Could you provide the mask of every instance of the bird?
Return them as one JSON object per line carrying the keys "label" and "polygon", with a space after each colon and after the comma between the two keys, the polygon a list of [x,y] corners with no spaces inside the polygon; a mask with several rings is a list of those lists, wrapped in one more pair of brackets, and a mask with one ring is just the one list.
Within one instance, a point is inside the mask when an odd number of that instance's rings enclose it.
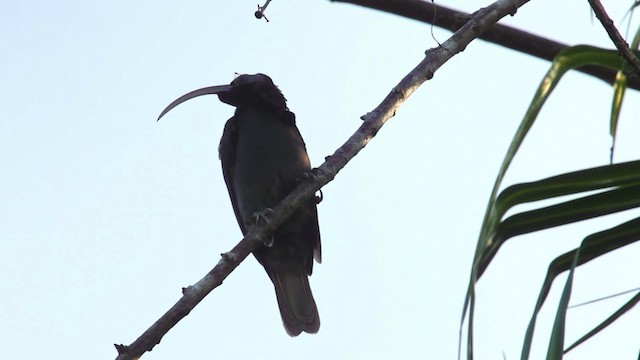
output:
{"label": "bird", "polygon": [[[268,211],[274,207],[296,187],[302,179],[312,174],[305,143],[296,125],[295,115],[287,106],[285,97],[269,76],[260,73],[239,75],[228,85],[211,86],[192,91],[176,99],[163,110],[158,120],[176,106],[188,100],[202,95],[217,94],[219,100],[236,108],[233,116],[226,122],[218,149],[224,178],[235,215],[243,236]],[[319,332],[320,320],[316,303],[310,288],[308,277],[312,274],[314,260],[321,264],[321,246],[316,199],[310,198],[273,232],[270,239],[253,251],[253,255],[262,266],[273,283],[282,321],[287,334],[294,337],[303,332],[313,334]]]}

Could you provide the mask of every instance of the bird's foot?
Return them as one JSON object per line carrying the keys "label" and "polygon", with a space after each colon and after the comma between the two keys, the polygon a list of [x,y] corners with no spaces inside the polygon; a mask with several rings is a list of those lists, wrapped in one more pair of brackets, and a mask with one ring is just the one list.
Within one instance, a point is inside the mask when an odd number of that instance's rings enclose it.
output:
{"label": "bird's foot", "polygon": [[267,247],[272,247],[274,243],[274,240],[273,235],[271,235],[265,239],[262,240],[263,244]]}
{"label": "bird's foot", "polygon": [[324,171],[320,168],[314,168],[306,172],[302,173],[301,177],[297,179],[299,181],[297,182],[301,182],[311,179],[316,181],[319,176],[324,175]]}
{"label": "bird's foot", "polygon": [[[264,210],[256,212],[253,215],[254,226],[258,226],[259,224],[263,222],[267,224],[270,222],[269,217],[273,216],[274,210],[270,208],[265,208]],[[267,247],[272,247],[273,245],[273,237],[272,235],[267,238],[263,240],[263,244]]]}
{"label": "bird's foot", "polygon": [[318,195],[314,196],[314,201],[316,204],[320,204],[323,200],[323,193],[321,189],[319,189],[319,197]]}
{"label": "bird's foot", "polygon": [[[312,180],[317,180],[318,176],[324,175],[324,171],[320,168],[314,168],[309,171],[302,173],[301,177],[297,179],[298,183],[311,179]],[[317,204],[321,203],[323,199],[323,194],[321,189],[320,188],[319,193],[320,195],[314,197],[314,202]]]}
{"label": "bird's foot", "polygon": [[268,224],[270,222],[269,217],[273,216],[274,212],[274,210],[270,208],[266,208],[262,210],[254,213],[253,212],[253,217],[254,225],[258,225],[262,222],[266,223]]}

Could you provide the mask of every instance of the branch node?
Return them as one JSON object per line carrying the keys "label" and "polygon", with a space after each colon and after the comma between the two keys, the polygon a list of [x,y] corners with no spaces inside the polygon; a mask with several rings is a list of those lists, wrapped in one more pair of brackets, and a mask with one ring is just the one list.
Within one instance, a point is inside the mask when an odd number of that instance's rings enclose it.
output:
{"label": "branch node", "polygon": [[128,351],[128,346],[121,344],[114,344],[115,347],[119,355],[123,355],[127,353]]}
{"label": "branch node", "polygon": [[369,121],[370,119],[375,117],[375,114],[372,112],[368,112],[359,118],[365,122]]}
{"label": "branch node", "polygon": [[427,80],[431,80],[434,76],[434,71],[430,71],[432,70],[425,72],[425,77]]}
{"label": "branch node", "polygon": [[220,254],[223,260],[228,261],[233,261],[238,258],[237,257],[233,252],[226,252]]}

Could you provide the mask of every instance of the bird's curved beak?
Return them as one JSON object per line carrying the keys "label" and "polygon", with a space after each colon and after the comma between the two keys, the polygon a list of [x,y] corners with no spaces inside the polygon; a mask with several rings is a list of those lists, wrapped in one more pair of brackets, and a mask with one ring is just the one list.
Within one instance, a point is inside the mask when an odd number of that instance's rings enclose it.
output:
{"label": "bird's curved beak", "polygon": [[218,94],[222,92],[230,91],[233,87],[232,85],[221,85],[215,86],[206,87],[192,91],[182,96],[175,100],[166,107],[161,113],[158,118],[158,121],[167,113],[172,109],[182,103],[190,99],[203,95]]}

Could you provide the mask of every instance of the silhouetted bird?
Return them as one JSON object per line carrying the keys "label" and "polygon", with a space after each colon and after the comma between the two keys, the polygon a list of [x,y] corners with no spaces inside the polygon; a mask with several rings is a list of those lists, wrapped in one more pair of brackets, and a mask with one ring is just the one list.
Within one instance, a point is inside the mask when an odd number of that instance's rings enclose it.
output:
{"label": "silhouetted bird", "polygon": [[[295,123],[295,116],[286,105],[286,99],[268,76],[263,74],[239,75],[231,84],[203,88],[184,95],[173,102],[161,113],[159,119],[178,104],[200,95],[217,94],[221,101],[236,107],[235,115],[227,121],[219,147],[219,151],[224,177],[235,214],[243,235],[254,224],[262,211],[274,207],[295,188],[298,183],[311,169],[304,142]],[[319,330],[320,322],[316,305],[309,286],[308,275],[312,275],[313,259],[321,263],[321,248],[316,203],[312,197],[297,210],[273,233],[270,246],[260,246],[253,254],[266,271],[274,285],[284,327],[290,336],[297,336],[302,332],[315,333]]]}

